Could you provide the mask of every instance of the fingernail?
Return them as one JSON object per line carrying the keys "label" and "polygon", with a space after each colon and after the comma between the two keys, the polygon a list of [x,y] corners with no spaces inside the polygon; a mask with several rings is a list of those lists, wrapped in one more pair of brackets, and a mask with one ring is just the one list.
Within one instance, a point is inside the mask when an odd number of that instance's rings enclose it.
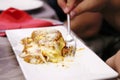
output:
{"label": "fingernail", "polygon": [[65,13],[68,13],[69,11],[68,7],[67,6],[64,10]]}
{"label": "fingernail", "polygon": [[71,12],[70,13],[71,18],[72,18],[77,14],[73,11]]}

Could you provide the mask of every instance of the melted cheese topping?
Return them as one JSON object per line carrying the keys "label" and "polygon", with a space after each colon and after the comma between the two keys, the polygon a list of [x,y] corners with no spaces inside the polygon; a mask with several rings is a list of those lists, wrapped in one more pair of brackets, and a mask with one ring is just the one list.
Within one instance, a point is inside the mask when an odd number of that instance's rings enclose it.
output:
{"label": "melted cheese topping", "polygon": [[37,31],[33,31],[31,35],[31,37],[27,37],[21,40],[24,47],[23,51],[24,52],[20,54],[20,58],[21,56],[25,61],[29,63],[36,64],[50,62],[58,62],[63,61],[66,54],[68,55],[66,51],[68,51],[67,47],[66,49],[66,44],[63,37],[62,38],[62,34],[57,30],[35,30]]}

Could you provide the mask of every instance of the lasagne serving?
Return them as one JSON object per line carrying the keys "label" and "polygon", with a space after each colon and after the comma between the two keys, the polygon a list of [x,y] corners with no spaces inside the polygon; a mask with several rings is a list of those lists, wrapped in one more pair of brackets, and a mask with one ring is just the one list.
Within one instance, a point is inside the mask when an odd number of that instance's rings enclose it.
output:
{"label": "lasagne serving", "polygon": [[30,37],[25,37],[25,38],[21,40],[21,42],[23,46],[23,50],[21,54],[20,53],[20,57],[24,59],[24,61],[29,62],[27,63],[37,64],[49,62],[57,63],[58,62],[63,61],[65,56],[71,55],[71,48],[68,48],[66,45],[66,43],[60,31],[53,29],[49,30],[51,29],[47,29],[43,30],[37,30],[33,31]]}

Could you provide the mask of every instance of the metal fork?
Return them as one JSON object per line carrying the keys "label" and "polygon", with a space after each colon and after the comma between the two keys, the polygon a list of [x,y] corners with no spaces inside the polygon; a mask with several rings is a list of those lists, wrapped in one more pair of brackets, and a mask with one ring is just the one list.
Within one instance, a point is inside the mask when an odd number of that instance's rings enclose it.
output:
{"label": "metal fork", "polygon": [[65,40],[66,40],[66,46],[69,48],[71,48],[71,54],[74,55],[75,55],[76,47],[76,42],[72,34],[71,33],[71,29],[70,25],[71,27],[70,22],[70,16],[71,15],[67,14],[67,36]]}

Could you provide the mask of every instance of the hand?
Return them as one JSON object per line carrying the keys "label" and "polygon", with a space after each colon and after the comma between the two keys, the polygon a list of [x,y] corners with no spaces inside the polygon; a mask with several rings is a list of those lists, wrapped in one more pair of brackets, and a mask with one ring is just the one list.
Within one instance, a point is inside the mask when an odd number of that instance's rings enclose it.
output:
{"label": "hand", "polygon": [[120,49],[117,53],[106,61],[107,64],[114,69],[120,74]]}
{"label": "hand", "polygon": [[95,36],[99,33],[101,26],[102,19],[102,15],[99,13],[86,12],[86,13],[81,14],[77,16],[72,19],[71,20],[71,28],[74,32],[75,34],[76,32],[77,36],[83,39],[87,39]]}
{"label": "hand", "polygon": [[70,13],[71,17],[73,17],[84,12],[93,11],[97,11],[103,8],[107,2],[108,1],[110,0],[58,0],[58,3],[59,5],[63,10],[66,14],[69,13]]}

